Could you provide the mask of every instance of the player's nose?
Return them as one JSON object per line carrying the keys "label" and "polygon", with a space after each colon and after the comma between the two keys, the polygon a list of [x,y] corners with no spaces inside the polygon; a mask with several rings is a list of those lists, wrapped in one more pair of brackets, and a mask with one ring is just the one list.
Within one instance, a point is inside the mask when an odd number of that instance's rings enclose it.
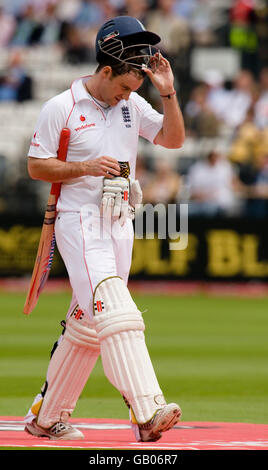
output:
{"label": "player's nose", "polygon": [[129,91],[127,91],[123,93],[123,99],[127,101],[129,98],[131,91],[127,92]]}

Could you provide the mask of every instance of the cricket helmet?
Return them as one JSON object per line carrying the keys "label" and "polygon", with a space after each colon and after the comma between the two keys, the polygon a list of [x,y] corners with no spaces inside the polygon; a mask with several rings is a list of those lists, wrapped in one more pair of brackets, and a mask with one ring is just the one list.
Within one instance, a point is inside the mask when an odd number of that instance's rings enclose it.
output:
{"label": "cricket helmet", "polygon": [[124,62],[137,67],[141,67],[143,63],[148,66],[150,60],[157,50],[154,46],[162,40],[157,34],[146,30],[143,24],[136,18],[128,16],[119,16],[109,20],[101,26],[96,37],[96,60],[100,63],[108,60],[112,63]]}

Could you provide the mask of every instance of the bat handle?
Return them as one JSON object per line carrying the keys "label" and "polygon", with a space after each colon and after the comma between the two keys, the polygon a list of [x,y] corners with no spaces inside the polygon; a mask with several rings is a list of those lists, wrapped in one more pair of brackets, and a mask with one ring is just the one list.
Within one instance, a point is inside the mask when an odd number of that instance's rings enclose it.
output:
{"label": "bat handle", "polygon": [[[66,161],[70,136],[70,129],[68,128],[63,128],[60,135],[58,153],[58,160],[62,161]],[[56,199],[56,203],[60,193],[61,187],[61,183],[53,183],[51,187],[51,189],[50,194],[54,195]]]}
{"label": "bat handle", "polygon": [[58,156],[57,158],[62,161],[65,161],[67,156],[68,147],[70,138],[70,129],[68,128],[63,128],[60,135],[58,152]]}

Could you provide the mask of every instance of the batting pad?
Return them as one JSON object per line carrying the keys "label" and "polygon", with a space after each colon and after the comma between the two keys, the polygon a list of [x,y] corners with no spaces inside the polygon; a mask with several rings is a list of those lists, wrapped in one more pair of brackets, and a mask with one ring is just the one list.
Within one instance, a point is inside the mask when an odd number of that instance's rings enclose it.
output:
{"label": "batting pad", "polygon": [[112,277],[103,281],[96,287],[94,295],[94,318],[95,326],[101,345],[101,354],[104,371],[109,381],[118,389],[130,406],[138,424],[144,423],[151,419],[155,412],[164,405],[165,401],[157,380],[145,342],[144,333],[145,328],[142,316],[131,296],[123,280],[118,277]]}
{"label": "batting pad", "polygon": [[47,380],[48,386],[39,412],[37,421],[40,426],[47,428],[60,421],[67,421],[74,409],[78,399],[93,368],[96,362],[100,352],[99,342],[95,330],[89,327],[89,320],[85,319],[82,310],[77,307],[66,323],[66,330],[60,343],[54,353],[49,364],[47,375]]}

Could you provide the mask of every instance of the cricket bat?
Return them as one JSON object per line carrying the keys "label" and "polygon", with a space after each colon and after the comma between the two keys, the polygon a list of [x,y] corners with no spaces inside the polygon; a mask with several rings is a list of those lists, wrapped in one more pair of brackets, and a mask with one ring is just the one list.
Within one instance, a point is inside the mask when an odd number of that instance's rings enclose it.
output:
{"label": "cricket bat", "polygon": [[[54,228],[56,216],[56,207],[61,188],[61,183],[53,183],[51,187],[41,233],[40,239],[35,262],[31,279],[25,303],[23,310],[24,314],[30,314],[36,305],[41,292],[43,289],[48,278],[52,263],[55,245],[55,237]],[[63,128],[60,136],[58,152],[58,159],[62,161],[66,160],[70,135],[70,129],[66,128]]]}

